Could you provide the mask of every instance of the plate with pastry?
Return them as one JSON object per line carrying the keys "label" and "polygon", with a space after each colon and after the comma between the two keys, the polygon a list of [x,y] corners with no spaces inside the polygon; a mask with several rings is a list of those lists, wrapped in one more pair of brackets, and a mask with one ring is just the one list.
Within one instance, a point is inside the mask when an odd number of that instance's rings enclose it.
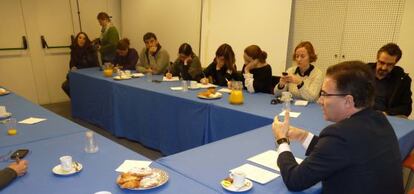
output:
{"label": "plate with pastry", "polygon": [[169,177],[167,173],[163,170],[156,168],[144,167],[146,168],[138,168],[132,169],[128,172],[119,174],[119,175],[116,182],[120,188],[130,190],[146,190],[155,188],[159,187],[163,185],[168,181]]}
{"label": "plate with pastry", "polygon": [[240,186],[235,186],[233,183],[233,179],[229,177],[227,178],[222,180],[220,183],[223,188],[229,191],[236,192],[244,192],[249,190],[252,189],[253,185],[252,181],[248,180],[250,179],[245,179],[243,184]]}
{"label": "plate with pastry", "polygon": [[11,92],[3,88],[0,88],[0,96],[6,95],[10,93]]}
{"label": "plate with pastry", "polygon": [[222,97],[222,93],[216,91],[216,88],[212,87],[202,92],[199,92],[197,95],[198,98],[205,99],[218,99]]}
{"label": "plate with pastry", "polygon": [[116,80],[124,80],[131,79],[131,76],[123,75],[121,76],[114,76],[113,79]]}

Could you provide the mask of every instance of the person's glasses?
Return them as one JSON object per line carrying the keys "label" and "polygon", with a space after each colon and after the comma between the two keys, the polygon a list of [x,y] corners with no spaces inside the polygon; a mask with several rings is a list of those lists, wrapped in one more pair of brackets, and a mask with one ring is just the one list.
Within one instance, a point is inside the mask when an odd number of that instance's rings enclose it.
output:
{"label": "person's glasses", "polygon": [[386,65],[387,67],[394,66],[396,63],[395,62],[389,63],[386,62],[381,60],[377,60],[380,65]]}
{"label": "person's glasses", "polygon": [[322,97],[337,96],[345,96],[350,94],[342,94],[344,93],[340,94],[342,93],[336,94],[331,94],[326,92],[322,90],[320,92],[320,96]]}

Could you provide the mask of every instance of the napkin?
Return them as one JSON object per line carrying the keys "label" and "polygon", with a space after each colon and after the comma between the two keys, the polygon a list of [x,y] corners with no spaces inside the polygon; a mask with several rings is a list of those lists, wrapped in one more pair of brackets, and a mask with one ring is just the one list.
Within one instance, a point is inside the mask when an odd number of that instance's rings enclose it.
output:
{"label": "napkin", "polygon": [[198,88],[204,88],[217,87],[216,85],[210,83],[206,84],[197,83]]}
{"label": "napkin", "polygon": [[182,87],[170,87],[170,89],[175,91],[179,91],[183,89]]}
{"label": "napkin", "polygon": [[152,162],[152,161],[134,160],[126,160],[114,171],[121,172],[127,172],[131,170],[129,169],[136,168],[142,168],[149,167]]}
{"label": "napkin", "polygon": [[271,172],[267,170],[248,164],[245,164],[241,166],[230,170],[230,172],[238,171],[243,172],[246,174],[246,178],[252,180],[261,184],[265,184],[280,176],[279,174]]}
{"label": "napkin", "polygon": [[296,106],[307,106],[308,105],[308,101],[304,100],[296,100],[294,104]]}
{"label": "napkin", "polygon": [[175,76],[170,79],[168,79],[168,78],[164,76],[162,81],[179,81],[179,77],[177,76]]}
{"label": "napkin", "polygon": [[27,125],[31,124],[35,124],[46,120],[48,119],[42,118],[30,117],[26,119],[18,122],[18,123],[23,124],[29,124]]}
{"label": "napkin", "polygon": [[[296,118],[302,113],[298,112],[291,112],[293,111],[289,112],[289,117]],[[278,115],[282,116],[285,116],[285,111],[283,111]]]}
{"label": "napkin", "polygon": [[[261,165],[277,171],[280,171],[280,169],[277,164],[277,161],[279,153],[273,150],[269,150],[254,156],[250,158],[247,160]],[[304,160],[295,157],[295,160],[299,163],[300,163]]]}
{"label": "napkin", "polygon": [[232,90],[227,88],[222,88],[218,90],[218,92],[229,93],[231,93]]}

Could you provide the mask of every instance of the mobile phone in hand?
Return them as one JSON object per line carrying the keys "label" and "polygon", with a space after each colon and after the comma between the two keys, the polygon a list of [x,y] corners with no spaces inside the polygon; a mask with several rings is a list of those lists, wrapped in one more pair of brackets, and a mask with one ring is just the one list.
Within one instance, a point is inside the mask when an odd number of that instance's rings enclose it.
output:
{"label": "mobile phone in hand", "polygon": [[17,156],[21,159],[23,158],[28,154],[29,150],[27,149],[19,149],[15,151],[10,157],[11,159],[15,160],[17,155],[19,155]]}
{"label": "mobile phone in hand", "polygon": [[283,77],[284,76],[287,76],[289,74],[286,72],[282,72]]}

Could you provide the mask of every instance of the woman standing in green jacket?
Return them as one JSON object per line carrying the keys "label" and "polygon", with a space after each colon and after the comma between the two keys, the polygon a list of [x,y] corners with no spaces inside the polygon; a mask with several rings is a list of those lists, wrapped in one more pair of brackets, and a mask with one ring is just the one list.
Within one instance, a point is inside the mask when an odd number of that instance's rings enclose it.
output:
{"label": "woman standing in green jacket", "polygon": [[110,17],[107,13],[103,12],[100,12],[97,17],[98,21],[102,28],[101,30],[100,43],[99,51],[101,55],[101,57],[102,63],[109,62],[113,62],[114,59],[116,54],[116,47],[119,40],[119,35],[118,31],[115,26],[111,23]]}

